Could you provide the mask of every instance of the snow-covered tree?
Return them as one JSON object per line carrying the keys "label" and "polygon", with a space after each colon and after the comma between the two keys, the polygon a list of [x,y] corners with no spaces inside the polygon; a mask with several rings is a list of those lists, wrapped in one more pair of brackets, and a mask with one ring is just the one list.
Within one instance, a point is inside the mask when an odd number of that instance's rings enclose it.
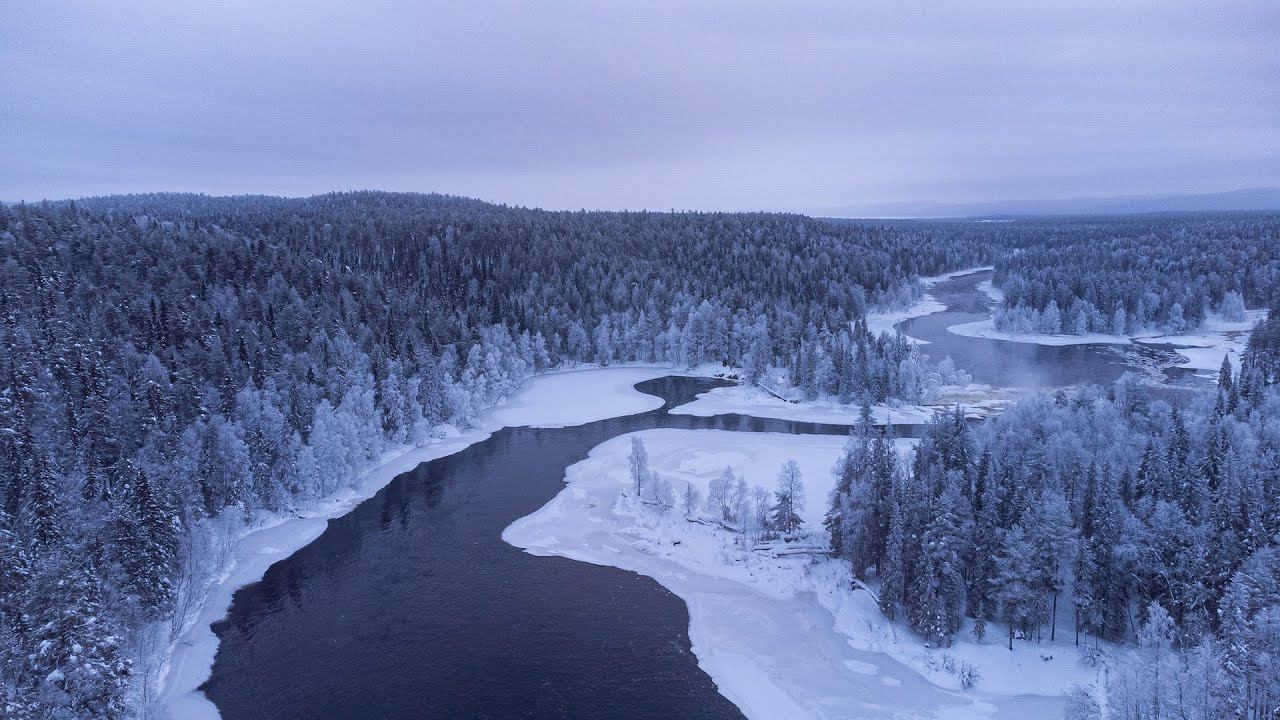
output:
{"label": "snow-covered tree", "polygon": [[708,512],[717,519],[727,522],[737,521],[734,492],[738,479],[731,467],[726,467],[718,477],[710,481],[708,488],[707,505]]}
{"label": "snow-covered tree", "polygon": [[681,501],[684,512],[686,516],[691,517],[696,514],[700,505],[700,492],[690,483],[686,483],[686,487],[682,495]]}
{"label": "snow-covered tree", "polygon": [[631,449],[628,458],[631,479],[636,498],[644,498],[644,484],[650,475],[648,463],[648,454],[643,440],[638,437],[632,437],[630,443]]}
{"label": "snow-covered tree", "polygon": [[805,490],[802,475],[797,462],[789,459],[781,467],[778,475],[771,517],[772,528],[785,535],[797,532],[804,525],[800,514],[805,508]]}

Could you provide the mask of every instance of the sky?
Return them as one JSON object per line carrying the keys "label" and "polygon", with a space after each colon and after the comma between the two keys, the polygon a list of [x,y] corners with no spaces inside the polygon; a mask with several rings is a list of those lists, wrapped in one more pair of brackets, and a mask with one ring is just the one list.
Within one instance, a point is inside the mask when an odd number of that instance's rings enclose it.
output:
{"label": "sky", "polygon": [[910,215],[945,206],[1280,188],[1280,2],[1215,0],[1000,2],[666,2],[432,2],[180,2],[0,2],[0,199],[11,201],[148,191],[305,195],[349,188],[439,192],[546,208],[784,210],[839,215]]}

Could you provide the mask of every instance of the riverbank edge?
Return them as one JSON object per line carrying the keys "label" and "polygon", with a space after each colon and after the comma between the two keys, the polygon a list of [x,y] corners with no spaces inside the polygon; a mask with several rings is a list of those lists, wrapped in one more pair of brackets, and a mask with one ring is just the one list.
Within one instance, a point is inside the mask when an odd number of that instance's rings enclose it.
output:
{"label": "riverbank edge", "polygon": [[[417,445],[393,448],[374,461],[348,489],[286,517],[269,518],[245,529],[232,543],[229,563],[201,594],[195,617],[165,649],[160,665],[156,696],[163,713],[173,720],[221,720],[219,711],[200,689],[210,676],[220,642],[210,626],[227,617],[235,591],[261,580],[272,565],[293,555],[319,537],[332,519],[342,517],[384,488],[397,476],[427,462],[462,451],[489,438],[495,432],[509,426],[543,424],[536,421],[505,423],[493,419],[505,407],[517,405],[520,395],[539,379],[567,373],[617,369],[654,371],[648,379],[667,376],[712,377],[733,371],[721,365],[706,365],[691,369],[650,363],[632,363],[605,367],[591,366],[565,367],[530,378],[522,392],[481,412],[464,433],[449,424],[435,428],[446,435]],[[883,322],[884,316],[894,316],[891,324],[940,310],[925,300],[904,311],[870,313],[867,320]],[[938,276],[919,278],[926,288],[940,281],[991,269],[983,267],[962,269]],[[621,412],[568,424],[578,424],[630,414]],[[650,398],[636,389],[629,385],[629,391]],[[553,426],[567,424],[553,420]],[[649,409],[662,406],[659,401]]]}
{"label": "riverbank edge", "polygon": [[656,409],[664,403],[657,397],[636,391],[634,383],[667,376],[708,377],[724,372],[724,368],[710,366],[691,369],[639,363],[597,367],[563,368],[530,378],[520,393],[481,412],[464,432],[451,425],[436,426],[437,436],[421,444],[391,448],[366,468],[349,488],[288,516],[272,517],[245,529],[231,542],[230,562],[201,594],[195,619],[182,629],[162,654],[156,698],[162,712],[173,720],[221,720],[219,711],[200,689],[210,676],[220,642],[210,626],[227,617],[236,590],[260,581],[271,566],[303,549],[322,534],[331,520],[342,517],[386,487],[394,478],[427,462],[461,452],[506,427],[541,424],[534,420],[515,424],[494,419],[502,408],[517,404],[520,396],[539,380],[569,373],[602,373],[612,371],[639,371],[634,381],[626,386],[635,396],[652,399],[647,408],[630,408],[606,415],[594,415],[572,423],[557,422],[560,426],[576,425]]}

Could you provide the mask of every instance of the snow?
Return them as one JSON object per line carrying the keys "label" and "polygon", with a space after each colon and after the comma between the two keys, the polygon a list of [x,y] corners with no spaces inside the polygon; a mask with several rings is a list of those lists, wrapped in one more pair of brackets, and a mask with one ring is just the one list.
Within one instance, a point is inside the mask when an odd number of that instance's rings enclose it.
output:
{"label": "snow", "polygon": [[1218,316],[1210,316],[1195,332],[1180,334],[1167,334],[1156,332],[1141,333],[1131,336],[1096,333],[1078,335],[1014,334],[995,329],[991,318],[947,327],[948,332],[963,336],[1050,346],[1060,346],[1090,344],[1105,344],[1126,345],[1134,343],[1143,344],[1172,345],[1185,360],[1177,366],[1208,373],[1217,371],[1225,354],[1230,356],[1237,368],[1253,326],[1267,316],[1267,310],[1249,310],[1244,321],[1230,321]]}
{"label": "snow", "polygon": [[[1067,642],[1015,645],[1017,652],[1005,650],[1001,629],[992,627],[986,643],[977,643],[965,634],[950,650],[931,650],[906,629],[884,620],[868,590],[852,589],[846,564],[818,554],[775,555],[777,544],[759,549],[745,537],[700,518],[689,520],[676,508],[664,514],[652,506],[639,504],[624,494],[630,484],[627,457],[633,435],[645,440],[652,469],[674,484],[678,495],[689,482],[706,498],[708,484],[729,464],[750,484],[773,488],[780,463],[795,458],[803,474],[808,502],[802,515],[814,536],[800,545],[821,544],[821,519],[833,481],[831,470],[845,443],[841,437],[698,430],[655,429],[611,439],[593,449],[586,459],[566,469],[566,488],[540,510],[513,523],[502,535],[506,541],[533,554],[557,556],[634,571],[649,576],[685,600],[689,609],[691,642],[700,666],[712,677],[720,691],[750,718],[915,717],[976,718],[1062,716],[1062,695],[1073,683],[1091,681],[1096,673],[1076,661],[1076,650]],[[954,670],[964,661],[978,665],[981,676],[977,689],[963,691]],[[915,441],[898,440],[900,451]]]}
{"label": "snow", "polygon": [[944,281],[981,272],[991,271],[995,269],[993,265],[975,267],[954,271],[940,275],[921,277],[920,282],[926,287],[930,287]]}
{"label": "snow", "polygon": [[[869,313],[865,316],[868,329],[877,335],[886,332],[892,334],[896,331],[895,326],[906,320],[946,310],[946,306],[926,292],[912,305],[907,308]],[[927,288],[953,278],[994,269],[990,266],[959,270],[941,275],[918,278],[922,285]],[[927,341],[908,337],[909,341],[919,344],[927,344]]]}
{"label": "snow", "polygon": [[473,428],[463,432],[448,426],[441,427],[438,436],[422,446],[401,448],[384,454],[350,489],[292,517],[275,518],[252,529],[233,543],[228,569],[206,593],[197,616],[172,644],[161,675],[160,699],[175,720],[217,720],[217,709],[198,688],[209,676],[219,642],[209,625],[225,617],[236,589],[260,580],[271,565],[289,556],[317,538],[325,530],[328,520],[345,514],[387,485],[392,479],[428,461],[459,452],[507,425],[568,426],[649,410],[662,405],[661,399],[639,392],[632,387],[636,382],[676,374],[700,374],[716,371],[716,367],[699,368],[689,373],[662,366],[625,366],[600,369],[592,368],[552,373],[533,378],[509,403],[481,414]]}
{"label": "snow", "polygon": [[635,391],[633,387],[636,383],[664,376],[685,374],[670,367],[642,366],[620,366],[600,369],[573,370],[550,373],[536,377],[517,395],[508,402],[489,411],[487,419],[499,427],[512,426],[565,427],[653,410],[664,403],[659,397]]}
{"label": "snow", "polygon": [[[740,414],[794,421],[851,425],[858,421],[861,407],[857,404],[843,404],[831,399],[797,402],[786,401],[758,388],[744,385],[716,388],[700,394],[693,401],[672,409],[670,413],[705,417],[723,414]],[[1000,411],[1016,395],[1010,391],[977,384],[971,384],[965,387],[947,386],[934,402],[922,405],[908,404],[872,406],[874,423],[917,424],[927,422],[936,411],[960,404],[971,417],[987,417]]]}
{"label": "snow", "polygon": [[1005,296],[1002,290],[994,287],[992,280],[988,279],[981,282],[976,286],[977,290],[987,295],[993,302],[998,303],[1003,302]]}
{"label": "snow", "polygon": [[995,329],[993,318],[950,326],[946,329],[953,334],[962,336],[1050,346],[1061,346],[1091,344],[1129,344],[1129,337],[1100,333],[1091,333],[1079,335],[1059,334],[1021,334],[1005,332]]}
{"label": "snow", "polygon": [[[896,332],[896,325],[906,320],[946,310],[946,306],[931,295],[926,293],[919,298],[914,304],[907,308],[889,311],[869,313],[865,316],[868,329],[875,334],[888,333],[892,334]],[[927,341],[907,336],[909,340],[917,344],[927,344]]]}
{"label": "snow", "polygon": [[1267,309],[1248,310],[1243,321],[1230,321],[1218,316],[1211,316],[1198,331],[1186,334],[1140,336],[1133,338],[1134,342],[1145,344],[1166,344],[1176,346],[1176,351],[1186,360],[1176,366],[1190,369],[1202,374],[1212,376],[1219,370],[1224,355],[1229,356],[1233,365],[1238,368],[1251,331],[1255,324],[1267,318]]}

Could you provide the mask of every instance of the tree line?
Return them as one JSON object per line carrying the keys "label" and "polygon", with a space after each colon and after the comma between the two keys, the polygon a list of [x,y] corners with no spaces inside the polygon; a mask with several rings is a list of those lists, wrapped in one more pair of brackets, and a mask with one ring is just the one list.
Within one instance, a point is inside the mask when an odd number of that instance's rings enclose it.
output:
{"label": "tree line", "polygon": [[344,488],[386,448],[422,442],[444,423],[465,423],[477,410],[507,398],[529,375],[568,364],[632,361],[729,364],[751,381],[770,367],[780,368],[810,392],[881,399],[918,397],[939,379],[925,359],[897,338],[872,336],[861,319],[869,307],[913,301],[920,291],[913,276],[990,260],[994,250],[980,243],[882,227],[836,226],[796,215],[692,213],[552,213],[442,196],[343,192],[306,199],[148,195],[0,207],[0,449],[0,698],[6,717],[118,718],[139,712],[150,702],[164,647],[194,616],[202,590],[221,569],[230,543],[248,525],[295,510]]}
{"label": "tree line", "polygon": [[1273,213],[1198,216],[1160,215],[1113,219],[1086,218],[1018,223],[1017,249],[995,261],[994,283],[1005,295],[994,315],[996,328],[1014,333],[1130,335],[1145,331],[1177,333],[1197,329],[1213,313],[1234,321],[1244,320],[1244,309],[1275,307],[1280,276],[1280,217]]}
{"label": "tree line", "polygon": [[888,434],[865,423],[851,439],[839,464],[826,521],[834,553],[849,563],[854,577],[878,584],[878,602],[886,617],[901,619],[934,646],[949,646],[961,631],[981,640],[997,622],[1008,644],[1053,640],[1064,630],[1091,660],[1109,651],[1100,641],[1136,642],[1149,650],[1164,676],[1145,665],[1118,665],[1105,688],[1077,692],[1072,707],[1084,717],[1129,717],[1268,718],[1280,701],[1280,479],[1280,437],[1274,428],[1280,390],[1275,386],[1274,319],[1257,335],[1237,376],[1224,360],[1216,391],[1174,405],[1127,376],[1110,387],[1022,400],[977,428],[967,425],[960,410],[936,416],[909,460],[899,460]]}

